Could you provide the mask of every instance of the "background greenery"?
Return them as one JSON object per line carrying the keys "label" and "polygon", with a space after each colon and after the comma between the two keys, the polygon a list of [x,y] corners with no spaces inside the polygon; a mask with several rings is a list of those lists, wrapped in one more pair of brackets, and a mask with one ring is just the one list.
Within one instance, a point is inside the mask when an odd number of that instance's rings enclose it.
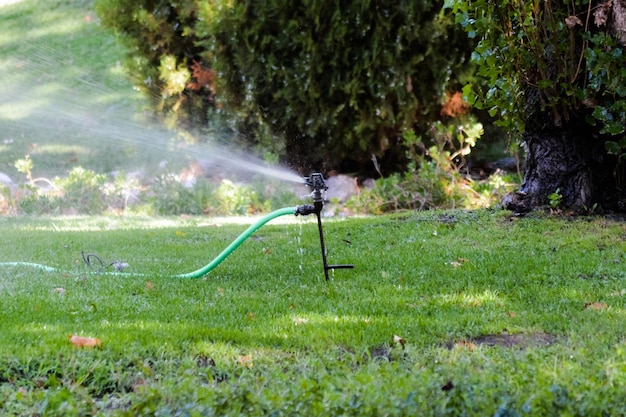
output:
{"label": "background greenery", "polygon": [[461,85],[461,78],[469,72],[468,60],[473,43],[441,8],[441,2],[428,0],[412,1],[356,1],[340,5],[333,1],[319,0],[288,4],[278,1],[149,1],[99,0],[98,11],[105,25],[114,28],[131,51],[127,61],[135,80],[155,99],[154,108],[173,123],[217,130],[225,116],[236,132],[224,138],[233,146],[241,143],[261,154],[270,153],[301,172],[336,170],[364,174],[376,173],[371,162],[372,153],[378,157],[386,174],[402,169],[407,163],[401,138],[403,131],[415,129],[418,135],[426,134],[430,122],[439,119],[441,107]]}
{"label": "background greenery", "polygon": [[[90,1],[49,1],[41,4],[26,0],[0,7],[0,19],[3,29],[0,34],[0,69],[3,100],[0,109],[2,128],[0,135],[0,171],[17,181],[15,161],[29,154],[39,174],[50,178],[65,174],[78,165],[103,173],[122,168],[130,171],[143,166],[151,153],[145,151],[138,158],[137,147],[151,130],[137,124],[131,114],[142,110],[146,100],[132,87],[121,66],[125,53],[113,36],[102,29]],[[153,147],[161,147],[158,135],[153,142]],[[136,135],[136,143],[121,139]],[[123,125],[126,133],[122,134],[115,128]]]}
{"label": "background greenery", "polygon": [[[324,282],[316,225],[309,219],[266,225],[203,280],[176,280],[169,276],[202,267],[243,231],[246,225],[224,224],[207,216],[144,217],[125,210],[126,216],[0,217],[0,262],[39,262],[59,269],[51,274],[26,266],[0,265],[0,409],[11,415],[83,416],[88,415],[481,415],[623,414],[626,377],[623,321],[626,304],[623,267],[625,248],[624,223],[608,218],[549,218],[536,214],[521,218],[504,211],[435,211],[324,222],[330,262],[355,263],[355,270],[336,271],[329,283]],[[126,120],[146,103],[123,77],[117,62],[123,52],[98,25],[90,1],[22,1],[0,10],[0,40],[2,84],[10,100],[2,104],[1,168],[24,185],[17,190],[3,187],[3,202],[54,214],[70,209],[100,212],[103,197],[107,207],[125,208],[129,195],[120,192],[145,185],[107,174],[113,167],[125,170],[178,154],[168,145],[172,133]],[[414,165],[405,173],[385,178],[354,202],[378,210],[467,204],[458,188],[477,189],[456,168],[477,135],[478,123],[470,119],[455,125],[435,124],[428,142],[409,132],[401,137]],[[222,201],[212,196],[214,184],[200,183],[188,189],[176,177],[181,171],[167,168],[159,172],[153,209],[161,213],[199,213],[223,203],[224,212],[247,210],[241,190],[226,185],[218,195],[231,196]],[[67,337],[74,334],[101,339],[100,349],[75,349]],[[127,262],[134,276],[110,275],[113,261]],[[30,188],[44,175],[57,188],[45,193]],[[85,265],[81,251],[101,257],[103,264]],[[411,153],[426,147],[430,155]],[[110,106],[124,102],[119,112]],[[275,189],[268,198],[279,198]]]}

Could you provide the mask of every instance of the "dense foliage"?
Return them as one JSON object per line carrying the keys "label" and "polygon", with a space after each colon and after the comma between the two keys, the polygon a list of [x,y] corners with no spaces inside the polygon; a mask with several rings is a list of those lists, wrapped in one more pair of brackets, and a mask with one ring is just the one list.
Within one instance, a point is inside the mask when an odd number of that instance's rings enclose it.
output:
{"label": "dense foliage", "polygon": [[173,2],[168,0],[98,0],[96,4],[98,13],[104,25],[112,28],[121,35],[120,39],[130,48],[126,65],[135,85],[143,91],[151,100],[152,109],[159,117],[168,121],[171,126],[191,127],[208,124],[208,112],[215,107],[215,74],[210,68],[210,64],[204,60],[203,48],[197,46],[198,40],[194,28],[197,22],[196,5],[194,1]]}
{"label": "dense foliage", "polygon": [[371,153],[383,158],[387,152],[398,152],[398,140],[403,130],[416,127],[423,133],[428,122],[438,117],[447,85],[457,80],[463,68],[470,45],[466,36],[452,29],[450,19],[441,14],[441,3],[429,0],[357,1],[340,3],[324,0],[291,3],[286,8],[281,1],[240,1],[222,15],[214,28],[219,51],[218,62],[228,94],[228,105],[265,122],[274,134],[284,135],[290,162],[300,166],[320,168],[321,160],[325,160],[333,168],[346,159],[370,165]]}
{"label": "dense foliage", "polygon": [[[224,113],[228,114],[229,125],[237,130],[248,146],[257,146],[302,169],[357,168],[354,163],[371,165],[372,154],[389,161],[382,168],[406,164],[399,140],[404,129],[414,129],[424,133],[428,122],[439,117],[446,88],[457,88],[471,49],[471,42],[441,10],[441,2],[429,0],[414,1],[362,0],[342,4],[326,0],[314,0],[292,3],[273,1],[233,1],[99,0],[99,13],[105,24],[116,29],[130,45],[132,66],[135,76],[154,98],[155,107],[178,121],[197,121],[199,126],[215,125]],[[342,160],[353,163],[341,166]],[[221,99],[216,105],[215,94]]]}
{"label": "dense foliage", "polygon": [[493,116],[499,116],[505,125],[514,130],[560,127],[575,119],[585,120],[588,125],[597,126],[596,134],[607,136],[606,147],[610,153],[621,154],[626,146],[626,56],[623,49],[626,44],[626,27],[623,21],[624,7],[620,1],[590,0],[533,2],[482,0],[447,0],[446,4],[456,15],[456,19],[472,37],[481,39],[473,55],[479,74],[485,78],[489,87],[483,94],[476,88],[472,91],[470,85],[464,92],[478,107],[487,108]]}

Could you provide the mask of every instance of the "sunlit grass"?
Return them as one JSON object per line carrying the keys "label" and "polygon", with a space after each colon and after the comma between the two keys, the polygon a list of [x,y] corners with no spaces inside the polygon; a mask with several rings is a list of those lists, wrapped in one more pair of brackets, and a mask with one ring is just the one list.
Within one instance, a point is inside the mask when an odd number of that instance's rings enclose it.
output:
{"label": "sunlit grass", "polygon": [[[0,220],[2,261],[32,261],[54,266],[62,272],[46,273],[26,267],[0,268],[0,354],[11,363],[21,363],[21,371],[12,370],[3,387],[27,387],[26,391],[52,398],[57,393],[46,386],[26,386],[23,378],[50,380],[46,369],[53,367],[60,381],[70,372],[82,377],[59,383],[73,390],[71,397],[82,404],[102,389],[111,389],[111,398],[126,399],[129,414],[142,415],[141,409],[152,397],[133,385],[149,383],[160,404],[181,405],[189,394],[203,396],[206,381],[223,381],[210,388],[233,407],[245,381],[254,404],[306,408],[307,414],[334,413],[359,393],[368,392],[359,406],[399,410],[409,393],[418,401],[409,408],[421,414],[439,415],[447,408],[452,415],[469,406],[478,414],[494,414],[507,397],[507,406],[519,412],[526,403],[538,415],[555,411],[550,390],[557,385],[571,392],[564,406],[594,411],[596,406],[619,403],[606,386],[626,381],[626,371],[619,366],[624,357],[626,305],[625,240],[623,223],[606,219],[557,219],[539,216],[518,219],[503,212],[445,212],[435,212],[324,222],[330,262],[353,263],[356,269],[336,271],[330,283],[324,282],[316,223],[309,221],[266,225],[207,276],[194,280],[173,279],[172,274],[190,271],[208,262],[246,228],[244,224],[216,224],[209,218],[160,219],[116,217],[30,219],[14,218]],[[71,333],[102,339],[102,350],[78,352],[68,341]],[[126,261],[138,276],[100,275],[94,272],[115,259]],[[80,253],[84,250],[102,257],[105,265],[85,266]],[[578,401],[592,389],[603,393],[602,400]],[[119,383],[113,383],[113,373],[95,374],[95,365],[115,370]],[[314,396],[312,386],[318,386],[325,399]],[[472,386],[484,395],[468,398]],[[344,389],[329,397],[338,381]],[[214,404],[216,398],[193,404]],[[26,404],[39,405],[34,395]]]}
{"label": "sunlit grass", "polygon": [[[33,154],[34,175],[49,177],[66,175],[71,168],[79,165],[100,172],[109,172],[114,169],[137,169],[143,166],[136,146],[128,153],[124,147],[128,144],[111,133],[118,117],[131,118],[135,110],[141,107],[145,100],[132,87],[129,80],[120,73],[120,65],[124,52],[113,36],[100,27],[94,12],[92,1],[58,2],[37,2],[33,0],[24,1],[0,7],[0,53],[4,58],[0,68],[0,86],[3,92],[3,101],[0,105],[0,120],[4,121],[0,139],[8,142],[0,142],[6,149],[0,153],[0,171],[17,181],[21,179],[14,166],[16,160]],[[58,152],[59,146],[71,148],[79,147],[89,150],[84,152]],[[102,120],[108,114],[109,120]]]}

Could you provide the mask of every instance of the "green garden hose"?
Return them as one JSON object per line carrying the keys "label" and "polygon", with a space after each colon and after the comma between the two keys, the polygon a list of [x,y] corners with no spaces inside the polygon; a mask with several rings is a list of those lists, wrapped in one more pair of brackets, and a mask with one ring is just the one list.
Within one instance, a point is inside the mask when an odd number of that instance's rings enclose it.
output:
{"label": "green garden hose", "polygon": [[[258,229],[270,221],[278,217],[289,214],[293,215],[296,214],[297,207],[286,207],[271,212],[250,226],[212,261],[205,266],[195,271],[189,273],[174,275],[171,277],[176,278],[195,279],[200,278],[210,272],[222,262],[249,237]],[[0,267],[25,266],[42,270],[46,272],[60,272],[55,268],[37,263],[27,262],[0,262]],[[145,274],[137,273],[130,273],[114,271],[105,271],[100,274],[112,275],[135,276],[145,276]]]}
{"label": "green garden hose", "polygon": [[296,207],[288,207],[273,211],[253,224],[247,229],[225,249],[212,261],[202,268],[192,272],[184,274],[174,275],[174,278],[189,278],[194,279],[199,278],[205,275],[220,264],[223,261],[248,238],[257,230],[268,222],[278,217],[289,214],[294,215],[296,211]]}

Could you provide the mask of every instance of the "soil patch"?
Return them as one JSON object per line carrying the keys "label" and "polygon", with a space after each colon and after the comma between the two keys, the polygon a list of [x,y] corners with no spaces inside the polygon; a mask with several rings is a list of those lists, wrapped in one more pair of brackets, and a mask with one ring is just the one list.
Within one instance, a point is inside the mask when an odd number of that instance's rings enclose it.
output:
{"label": "soil patch", "polygon": [[496,346],[510,348],[516,348],[523,349],[531,347],[544,347],[549,346],[557,342],[557,337],[551,334],[540,332],[534,333],[508,334],[507,333],[486,335],[475,338],[464,340],[460,342],[448,344],[448,349],[458,345],[491,346]]}

